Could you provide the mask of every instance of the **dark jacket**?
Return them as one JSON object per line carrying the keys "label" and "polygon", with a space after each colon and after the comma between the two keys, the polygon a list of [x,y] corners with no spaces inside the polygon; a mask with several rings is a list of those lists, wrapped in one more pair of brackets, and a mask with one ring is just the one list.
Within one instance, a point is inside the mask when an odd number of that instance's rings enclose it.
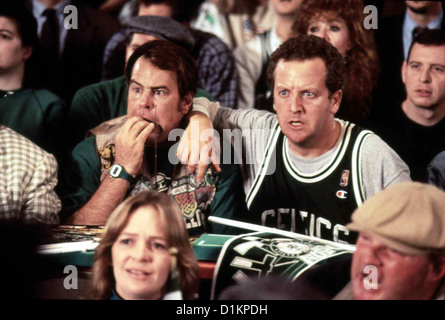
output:
{"label": "dark jacket", "polygon": [[[47,61],[43,55],[39,55],[39,74],[38,85],[55,93],[63,99],[69,105],[75,92],[80,88],[100,81],[103,55],[105,46],[110,38],[120,27],[118,21],[110,16],[88,6],[80,5],[76,5],[78,16],[78,29],[69,29],[65,41],[64,50],[59,62],[53,61]],[[29,2],[30,9],[33,2]],[[56,63],[58,68],[53,68]]]}

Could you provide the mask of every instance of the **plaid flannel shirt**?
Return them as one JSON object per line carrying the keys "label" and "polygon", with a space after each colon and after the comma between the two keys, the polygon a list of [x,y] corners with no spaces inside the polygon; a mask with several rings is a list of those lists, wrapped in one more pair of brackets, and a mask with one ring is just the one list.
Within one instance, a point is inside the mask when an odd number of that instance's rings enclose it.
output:
{"label": "plaid flannel shirt", "polygon": [[217,101],[224,107],[233,108],[237,108],[237,94],[239,78],[234,56],[232,52],[224,42],[214,35],[209,33],[194,29],[190,29],[196,41],[194,51],[194,55],[198,66],[199,78],[199,87],[209,92],[213,97]]}
{"label": "plaid flannel shirt", "polygon": [[57,172],[58,166],[54,156],[46,152],[21,135],[10,129],[4,126],[0,126],[0,166],[1,170],[0,187],[0,221],[6,221],[17,220],[27,223],[59,224],[59,219],[58,214],[61,208],[61,203],[54,190],[57,183]]}

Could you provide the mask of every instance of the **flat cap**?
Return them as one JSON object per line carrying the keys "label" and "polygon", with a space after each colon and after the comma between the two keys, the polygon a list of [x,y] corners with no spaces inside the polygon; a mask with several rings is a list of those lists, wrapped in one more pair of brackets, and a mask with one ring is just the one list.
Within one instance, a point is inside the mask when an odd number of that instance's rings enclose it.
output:
{"label": "flat cap", "polygon": [[346,226],[349,230],[368,233],[385,245],[406,254],[415,255],[420,255],[432,252],[445,253],[445,193],[434,186],[417,182],[404,182],[390,186],[367,200],[352,214],[352,222]]}
{"label": "flat cap", "polygon": [[141,33],[155,36],[159,38],[173,42],[185,48],[191,52],[195,44],[195,40],[191,32],[184,26],[178,22],[168,17],[147,15],[145,16],[137,16],[128,18],[125,22],[124,25],[130,33]]}

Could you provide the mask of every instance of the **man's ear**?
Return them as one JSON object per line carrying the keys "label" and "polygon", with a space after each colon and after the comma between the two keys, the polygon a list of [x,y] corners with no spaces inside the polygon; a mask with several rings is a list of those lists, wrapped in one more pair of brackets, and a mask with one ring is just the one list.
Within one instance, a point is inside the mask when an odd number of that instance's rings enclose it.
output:
{"label": "man's ear", "polygon": [[180,110],[183,114],[187,114],[192,106],[194,94],[192,92],[188,92],[181,100],[180,105]]}
{"label": "man's ear", "polygon": [[31,56],[33,51],[33,47],[31,46],[24,46],[23,49],[23,55],[25,60],[28,60]]}
{"label": "man's ear", "polygon": [[405,60],[402,65],[401,72],[402,80],[405,85],[406,82],[406,77],[405,75],[407,66],[407,62]]}
{"label": "man's ear", "polygon": [[439,281],[445,277],[445,257],[443,256],[435,258],[435,261],[431,261],[431,269],[428,275],[428,280],[432,282],[434,282]]}
{"label": "man's ear", "polygon": [[342,98],[342,91],[341,89],[332,94],[331,99],[331,112],[334,116],[337,113],[340,107],[341,102]]}

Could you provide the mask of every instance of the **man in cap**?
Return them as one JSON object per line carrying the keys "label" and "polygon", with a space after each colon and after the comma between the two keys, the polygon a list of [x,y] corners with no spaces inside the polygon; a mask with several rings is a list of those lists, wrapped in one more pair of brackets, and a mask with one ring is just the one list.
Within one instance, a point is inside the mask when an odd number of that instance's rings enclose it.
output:
{"label": "man in cap", "polygon": [[[220,39],[212,33],[204,32],[190,27],[190,23],[198,14],[202,0],[191,0],[187,1],[177,0],[138,0],[133,13],[136,16],[162,16],[170,18],[176,21],[188,29],[191,33],[195,41],[195,45],[192,54],[196,61],[198,66],[199,78],[199,86],[207,91],[218,101],[226,107],[235,108],[237,103],[237,99],[238,75],[233,54],[227,45]],[[111,79],[122,72],[123,62],[123,49],[122,44],[127,38],[124,29],[114,35],[110,40],[105,50],[103,67],[102,80]],[[114,55],[117,55],[121,62],[115,60]]]}
{"label": "man in cap", "polygon": [[360,232],[356,250],[353,256],[351,271],[351,283],[335,298],[342,299],[354,298],[362,299],[445,299],[445,193],[433,186],[416,182],[407,182],[391,186],[373,197],[363,204],[352,216],[352,223],[348,225],[348,229]]}
{"label": "man in cap", "polygon": [[353,213],[351,223],[347,225],[348,229],[359,232],[359,236],[354,254],[349,257],[335,260],[324,265],[315,266],[302,274],[294,283],[294,289],[302,300],[360,300],[394,300],[445,299],[445,193],[434,186],[417,182],[402,182],[393,185],[370,198]]}
{"label": "man in cap", "polygon": [[[72,148],[84,138],[88,130],[93,128],[103,122],[111,119],[125,115],[127,111],[127,85],[123,75],[118,78],[90,85],[80,89],[73,98],[71,108],[69,112],[70,136],[69,147]],[[169,18],[158,16],[139,16],[130,18],[126,25],[126,31],[130,35],[126,47],[126,56],[125,61],[127,61],[136,48],[151,40],[159,39],[168,40],[180,45],[190,51],[194,47],[195,41],[191,33],[183,26],[179,23]],[[204,90],[198,89],[196,97],[200,97],[204,96],[210,98]]]}

